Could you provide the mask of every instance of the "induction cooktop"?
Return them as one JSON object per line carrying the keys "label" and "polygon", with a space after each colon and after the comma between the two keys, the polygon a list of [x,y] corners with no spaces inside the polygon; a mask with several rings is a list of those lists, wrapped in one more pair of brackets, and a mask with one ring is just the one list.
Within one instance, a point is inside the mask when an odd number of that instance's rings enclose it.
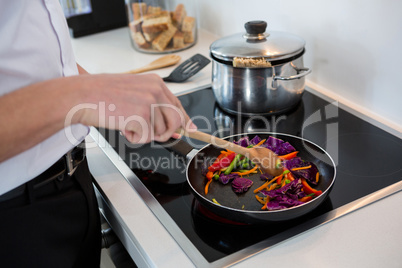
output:
{"label": "induction cooktop", "polygon": [[[154,143],[138,146],[130,144],[118,132],[101,129],[99,131],[123,160],[136,176],[128,180],[146,202],[149,207],[194,263],[198,267],[219,267],[231,265],[262,250],[268,250],[273,245],[353,211],[402,189],[402,143],[400,139],[365,121],[338,107],[338,102],[329,102],[308,91],[304,92],[300,102],[296,107],[284,114],[265,116],[244,117],[225,113],[215,101],[213,91],[209,88],[185,94],[179,97],[185,109],[199,129],[220,137],[247,132],[276,132],[298,136],[311,141],[325,149],[336,163],[336,181],[326,201],[311,212],[299,218],[289,221],[259,225],[247,225],[228,222],[204,208],[192,195],[186,180],[186,165],[188,158],[174,156],[162,146]],[[190,140],[195,149],[201,149],[206,144],[194,140]],[[378,159],[387,159],[387,161],[378,161]]]}

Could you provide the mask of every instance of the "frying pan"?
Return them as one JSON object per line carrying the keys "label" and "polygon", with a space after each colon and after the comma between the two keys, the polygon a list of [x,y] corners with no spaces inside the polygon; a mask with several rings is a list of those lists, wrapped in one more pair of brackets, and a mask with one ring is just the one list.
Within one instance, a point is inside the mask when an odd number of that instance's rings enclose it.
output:
{"label": "frying pan", "polygon": [[[328,153],[323,149],[312,142],[302,138],[286,134],[269,132],[259,132],[255,133],[247,133],[229,136],[223,139],[234,141],[246,136],[252,139],[256,134],[264,140],[271,136],[288,142],[299,151],[298,156],[305,161],[313,162],[317,167],[320,173],[320,182],[313,188],[323,191],[321,195],[301,205],[295,207],[273,211],[261,210],[262,205],[256,200],[254,190],[263,184],[266,181],[260,179],[260,174],[254,174],[248,177],[253,180],[253,185],[246,193],[236,194],[232,189],[231,184],[224,185],[217,181],[213,181],[210,185],[208,194],[205,195],[204,190],[207,179],[202,174],[203,164],[210,163],[219,155],[222,149],[211,144],[207,145],[199,150],[188,162],[186,170],[187,181],[194,196],[202,205],[212,212],[220,216],[236,222],[251,224],[257,224],[289,220],[299,217],[313,210],[323,202],[327,197],[335,181],[336,174],[336,170],[334,162]],[[173,145],[170,149],[176,152],[176,153],[183,150],[177,147],[182,146],[181,142]],[[212,201],[214,198],[219,204]]]}

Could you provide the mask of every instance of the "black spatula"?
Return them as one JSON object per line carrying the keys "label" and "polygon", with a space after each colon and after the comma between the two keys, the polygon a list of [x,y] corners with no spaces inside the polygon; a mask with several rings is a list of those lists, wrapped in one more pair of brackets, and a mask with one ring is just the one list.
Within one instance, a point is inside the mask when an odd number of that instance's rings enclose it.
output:
{"label": "black spatula", "polygon": [[183,82],[197,73],[207,65],[209,64],[210,60],[202,55],[201,54],[197,54],[185,61],[176,68],[173,71],[168,77],[162,78],[166,82],[174,82],[178,83]]}

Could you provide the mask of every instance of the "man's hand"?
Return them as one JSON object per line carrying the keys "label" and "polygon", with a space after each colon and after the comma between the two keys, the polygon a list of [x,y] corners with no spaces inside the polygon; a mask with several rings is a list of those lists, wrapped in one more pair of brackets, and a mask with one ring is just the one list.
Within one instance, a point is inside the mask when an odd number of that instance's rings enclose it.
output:
{"label": "man's hand", "polygon": [[[133,143],[147,143],[152,140],[161,141],[165,141],[171,137],[180,126],[190,131],[195,130],[196,126],[191,121],[178,99],[173,95],[159,76],[155,75],[140,75],[120,74],[118,75],[106,74],[100,75],[81,75],[83,91],[83,99],[79,104],[95,104],[98,109],[90,108],[85,108],[80,110],[79,123],[112,129],[120,130],[127,139]],[[105,107],[101,111],[99,107]]]}

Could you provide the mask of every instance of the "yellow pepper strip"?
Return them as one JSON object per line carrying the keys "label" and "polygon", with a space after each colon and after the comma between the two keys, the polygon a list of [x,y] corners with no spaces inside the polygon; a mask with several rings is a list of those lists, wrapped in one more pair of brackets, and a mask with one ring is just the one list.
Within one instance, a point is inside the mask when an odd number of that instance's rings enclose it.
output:
{"label": "yellow pepper strip", "polygon": [[311,168],[311,165],[308,166],[295,168],[291,169],[293,171],[307,169]]}
{"label": "yellow pepper strip", "polygon": [[217,202],[215,198],[213,198],[212,201],[217,204],[220,205],[221,205],[218,201]]}

